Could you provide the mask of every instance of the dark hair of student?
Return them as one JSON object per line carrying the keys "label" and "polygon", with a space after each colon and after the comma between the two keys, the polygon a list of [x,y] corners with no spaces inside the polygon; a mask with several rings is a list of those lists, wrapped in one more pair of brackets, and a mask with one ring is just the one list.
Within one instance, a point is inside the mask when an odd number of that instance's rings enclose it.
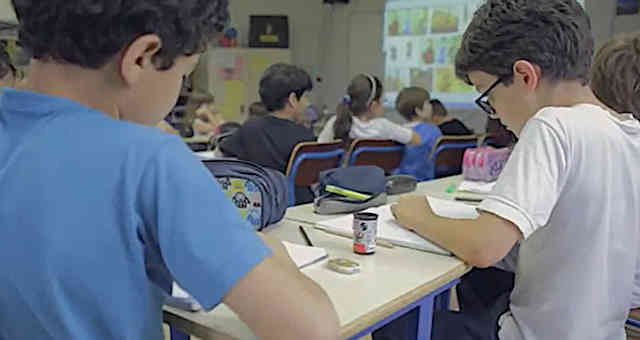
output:
{"label": "dark hair of student", "polygon": [[591,87],[597,97],[605,104],[619,113],[633,113],[636,118],[640,120],[640,31],[632,34],[625,34],[617,36],[603,45],[596,55],[594,61],[592,72],[592,76]]}
{"label": "dark hair of student", "polygon": [[500,78],[505,86],[511,85],[513,78],[513,64],[519,60],[526,60],[540,67],[543,77],[552,80],[578,80],[586,85],[589,80],[591,59],[594,51],[594,41],[591,30],[590,20],[583,7],[575,0],[487,0],[475,13],[471,22],[463,36],[462,43],[455,60],[456,76],[469,83],[468,73],[475,71],[482,71]]}
{"label": "dark hair of student", "polygon": [[419,87],[409,87],[402,90],[399,94],[396,99],[396,110],[405,118],[410,121],[413,120],[417,116],[416,109],[422,109],[425,102],[429,101],[431,97],[429,93],[426,89]]}
{"label": "dark hair of student", "polygon": [[145,34],[156,34],[162,39],[162,47],[154,57],[155,66],[161,70],[170,69],[178,57],[194,55],[203,52],[216,31],[221,31],[229,20],[228,8],[228,0],[200,0],[160,1],[148,0],[126,1],[62,0],[11,0],[19,22],[19,39],[22,46],[36,59],[68,63],[88,68],[97,69],[104,65],[138,37]]}
{"label": "dark hair of student", "polygon": [[263,117],[269,114],[265,106],[262,102],[253,102],[249,107],[249,112],[248,119]]}
{"label": "dark hair of student", "polygon": [[444,105],[440,100],[436,99],[433,99],[428,102],[432,105],[432,116],[446,117],[448,115],[448,111]]}
{"label": "dark hair of student", "polygon": [[369,111],[370,105],[374,102],[379,102],[383,93],[383,85],[379,78],[366,74],[360,74],[352,80],[347,90],[347,94],[342,100],[336,110],[337,116],[333,126],[335,139],[341,139],[346,142],[350,140],[349,136],[353,121],[353,116],[357,117]]}
{"label": "dark hair of student", "polygon": [[294,65],[279,63],[271,66],[266,70],[259,83],[259,92],[261,100],[268,112],[274,112],[282,110],[288,103],[290,94],[294,93],[299,101],[305,93],[313,89],[313,84],[310,75],[303,69]]}

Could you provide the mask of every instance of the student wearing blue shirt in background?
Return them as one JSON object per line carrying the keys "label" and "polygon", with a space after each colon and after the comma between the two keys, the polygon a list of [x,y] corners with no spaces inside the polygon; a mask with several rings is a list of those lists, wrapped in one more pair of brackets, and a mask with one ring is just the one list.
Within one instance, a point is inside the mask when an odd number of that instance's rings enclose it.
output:
{"label": "student wearing blue shirt in background", "polygon": [[31,70],[25,91],[2,89],[0,109],[0,258],[11,265],[0,272],[0,339],[162,339],[162,305],[172,281],[176,281],[209,310],[224,301],[261,339],[337,339],[338,320],[327,295],[312,281],[300,273],[280,243],[264,237],[265,243],[242,219],[205,168],[195,158],[180,139],[148,126],[160,121],[176,102],[183,78],[193,70],[214,28],[220,29],[227,16],[227,0],[154,1],[13,0],[20,26],[20,42],[32,54]]}
{"label": "student wearing blue shirt in background", "polygon": [[405,126],[410,128],[420,136],[420,144],[412,146],[407,146],[403,160],[396,172],[398,174],[412,175],[419,181],[426,181],[434,178],[435,174],[435,166],[433,160],[428,159],[429,154],[438,139],[442,134],[440,129],[436,126],[426,122],[430,120],[430,114],[429,105],[430,95],[428,91],[419,87],[410,87],[402,90],[399,94],[396,100],[396,110],[405,118],[410,122]]}

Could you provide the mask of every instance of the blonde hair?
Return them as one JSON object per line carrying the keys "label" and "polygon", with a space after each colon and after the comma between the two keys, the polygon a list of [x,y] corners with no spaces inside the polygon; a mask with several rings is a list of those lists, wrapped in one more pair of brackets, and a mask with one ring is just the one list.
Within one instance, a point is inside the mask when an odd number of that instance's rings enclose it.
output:
{"label": "blonde hair", "polygon": [[592,76],[591,87],[595,95],[605,104],[619,113],[631,113],[638,119],[640,119],[640,32],[635,33],[619,35],[602,46],[596,55],[592,69]]}

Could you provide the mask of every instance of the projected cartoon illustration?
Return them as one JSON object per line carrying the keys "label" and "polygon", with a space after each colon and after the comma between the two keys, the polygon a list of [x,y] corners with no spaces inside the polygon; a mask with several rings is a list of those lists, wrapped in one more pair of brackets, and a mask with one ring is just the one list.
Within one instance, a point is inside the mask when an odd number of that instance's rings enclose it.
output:
{"label": "projected cartoon illustration", "polygon": [[[433,97],[440,99],[449,107],[461,109],[474,108],[473,101],[478,95],[474,89],[458,79],[454,70],[455,58],[462,39],[462,34],[471,21],[475,10],[486,0],[387,0],[385,15],[384,44],[385,64],[385,104],[392,107],[399,91],[408,86],[420,86],[430,91]],[[584,6],[584,1],[580,1]]]}

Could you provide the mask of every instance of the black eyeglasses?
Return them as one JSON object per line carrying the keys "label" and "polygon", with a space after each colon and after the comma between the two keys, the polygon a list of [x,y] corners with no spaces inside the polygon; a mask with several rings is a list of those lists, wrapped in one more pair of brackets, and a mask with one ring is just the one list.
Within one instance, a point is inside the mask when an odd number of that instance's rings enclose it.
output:
{"label": "black eyeglasses", "polygon": [[488,97],[490,93],[496,86],[502,82],[502,78],[498,78],[494,83],[475,100],[475,103],[485,112],[490,116],[495,116],[497,112],[496,111],[490,103],[488,99]]}

